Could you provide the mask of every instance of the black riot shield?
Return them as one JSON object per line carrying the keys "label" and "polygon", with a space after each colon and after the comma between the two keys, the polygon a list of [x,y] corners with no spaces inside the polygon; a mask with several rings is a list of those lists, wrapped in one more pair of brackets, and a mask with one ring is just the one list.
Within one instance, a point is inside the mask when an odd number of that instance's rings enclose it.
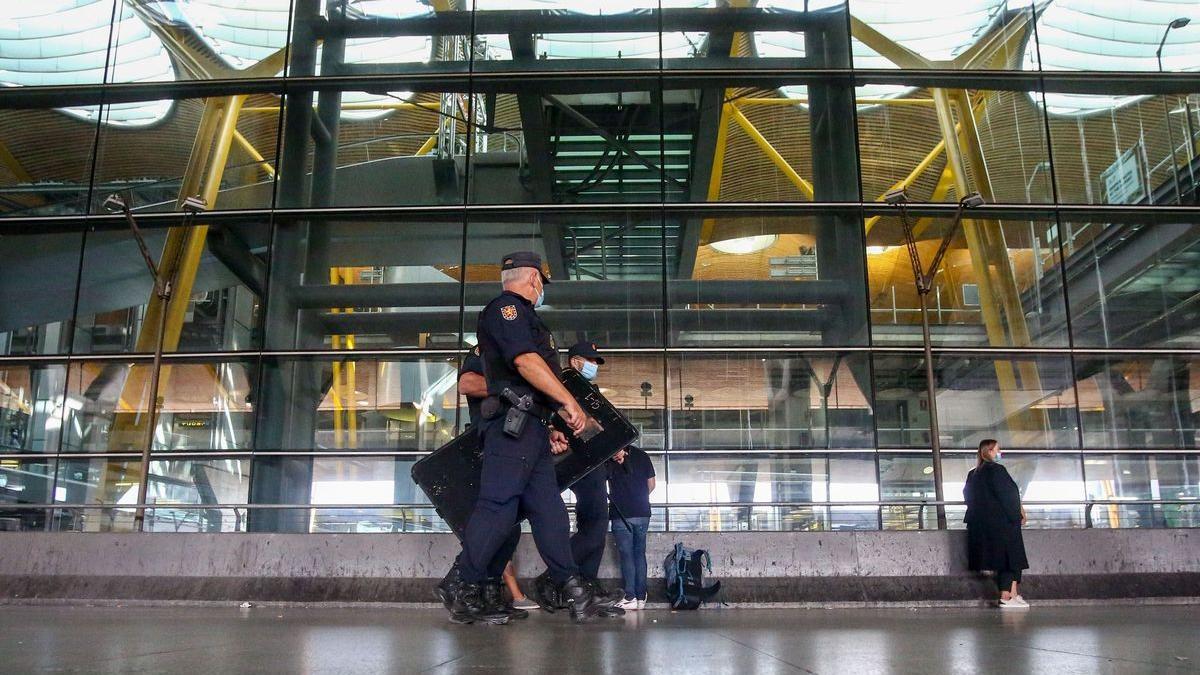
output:
{"label": "black riot shield", "polygon": [[[584,432],[577,436],[572,435],[560,418],[554,416],[554,425],[564,431],[569,438],[570,448],[564,453],[555,456],[555,468],[559,487],[564,490],[613,456],[619,450],[636,441],[638,433],[631,423],[601,395],[598,389],[573,369],[564,369],[559,378],[590,418]],[[414,482],[421,487],[438,513],[457,535],[461,537],[479,493],[482,464],[482,449],[479,436],[474,429],[469,429],[414,464],[411,474]]]}

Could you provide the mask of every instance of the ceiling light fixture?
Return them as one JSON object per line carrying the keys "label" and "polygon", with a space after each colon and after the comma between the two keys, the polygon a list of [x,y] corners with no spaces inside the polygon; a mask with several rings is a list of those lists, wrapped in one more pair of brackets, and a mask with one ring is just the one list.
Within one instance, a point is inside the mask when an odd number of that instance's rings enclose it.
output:
{"label": "ceiling light fixture", "polygon": [[772,234],[768,235],[759,235],[743,237],[714,242],[711,244],[712,248],[722,253],[737,255],[744,255],[759,252],[766,249],[775,244],[778,239],[778,235]]}

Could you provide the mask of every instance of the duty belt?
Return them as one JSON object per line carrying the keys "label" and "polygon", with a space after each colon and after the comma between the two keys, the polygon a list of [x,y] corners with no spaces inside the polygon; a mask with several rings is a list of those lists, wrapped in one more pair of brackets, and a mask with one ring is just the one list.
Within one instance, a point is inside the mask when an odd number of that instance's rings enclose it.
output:
{"label": "duty belt", "polygon": [[505,388],[499,396],[488,396],[481,405],[481,413],[485,419],[494,419],[498,417],[506,410],[510,408],[515,408],[533,417],[545,425],[549,426],[555,412],[549,408],[533,401],[532,394],[519,394],[509,388]]}

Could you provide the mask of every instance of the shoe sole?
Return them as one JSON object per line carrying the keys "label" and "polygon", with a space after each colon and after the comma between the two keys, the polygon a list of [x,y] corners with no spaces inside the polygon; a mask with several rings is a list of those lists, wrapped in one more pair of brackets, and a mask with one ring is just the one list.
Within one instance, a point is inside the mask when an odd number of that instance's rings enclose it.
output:
{"label": "shoe sole", "polygon": [[443,605],[446,610],[449,611],[452,604],[448,595],[443,588],[435,588],[433,594]]}

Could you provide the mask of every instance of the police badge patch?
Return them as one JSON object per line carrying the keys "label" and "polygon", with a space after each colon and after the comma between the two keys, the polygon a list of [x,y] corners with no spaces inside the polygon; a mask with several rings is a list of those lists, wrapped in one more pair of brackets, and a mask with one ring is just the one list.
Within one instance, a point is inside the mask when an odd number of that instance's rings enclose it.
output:
{"label": "police badge patch", "polygon": [[515,305],[509,305],[501,308],[501,314],[504,319],[510,321],[514,321],[517,317],[517,309]]}

